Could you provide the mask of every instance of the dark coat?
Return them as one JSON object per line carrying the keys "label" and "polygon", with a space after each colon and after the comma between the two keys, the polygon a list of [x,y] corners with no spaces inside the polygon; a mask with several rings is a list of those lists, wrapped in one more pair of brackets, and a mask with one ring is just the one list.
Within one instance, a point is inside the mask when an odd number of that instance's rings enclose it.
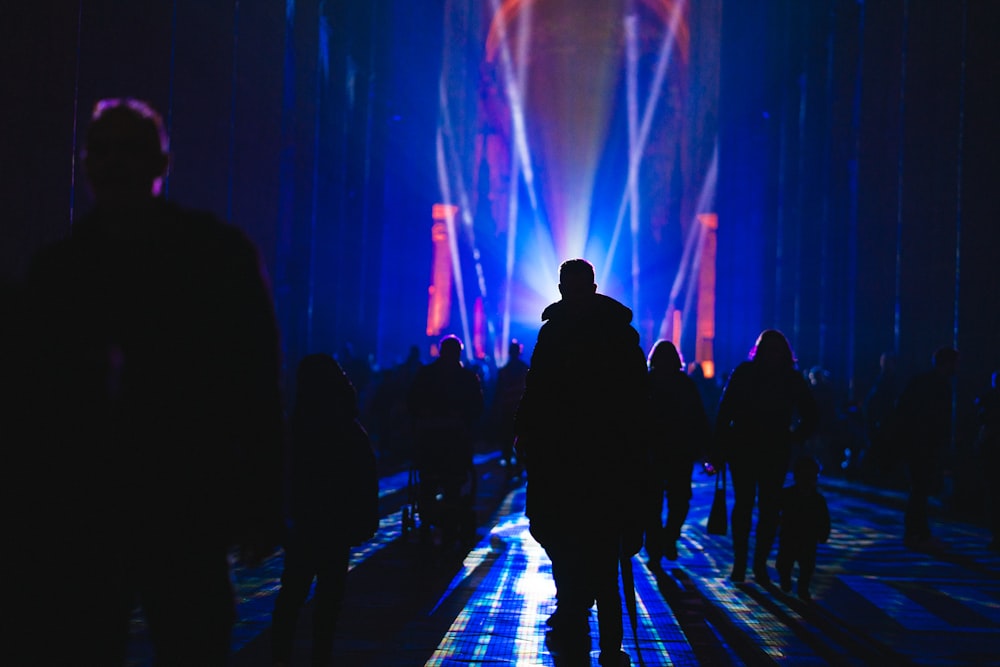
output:
{"label": "dark coat", "polygon": [[827,502],[820,492],[814,488],[805,489],[795,484],[782,489],[780,500],[781,506],[780,541],[803,545],[813,545],[826,542],[830,536],[831,524]]}
{"label": "dark coat", "polygon": [[289,471],[290,527],[292,536],[314,546],[359,545],[374,535],[379,525],[378,496],[378,480],[375,457],[367,432],[353,415],[330,413],[298,414],[293,417]]}
{"label": "dark coat", "polygon": [[952,390],[950,381],[934,369],[914,376],[905,386],[896,405],[895,423],[899,441],[897,446],[899,455],[906,461],[928,463],[936,460],[949,443],[951,435],[952,403]]}
{"label": "dark coat", "polygon": [[409,390],[407,405],[413,426],[416,452],[414,457],[419,468],[450,475],[464,475],[472,464],[474,440],[477,425],[484,408],[484,399],[481,384],[475,372],[458,364],[440,358],[419,369]]}
{"label": "dark coat", "polygon": [[278,331],[270,293],[254,244],[239,230],[206,213],[185,210],[162,200],[125,214],[96,210],[76,223],[71,236],[44,249],[31,265],[25,289],[33,428],[27,437],[39,461],[38,503],[51,506],[67,529],[125,535],[141,529],[150,534],[233,544],[247,542],[277,544],[281,528],[282,405],[280,400]]}
{"label": "dark coat", "polygon": [[513,437],[513,425],[518,406],[525,387],[525,380],[529,367],[523,360],[517,358],[511,360],[497,371],[496,388],[491,411],[491,419],[499,437],[506,439]]}
{"label": "dark coat", "polygon": [[748,360],[740,364],[732,373],[723,393],[717,417],[715,435],[719,452],[726,461],[781,460],[787,462],[790,456],[792,442],[802,442],[816,431],[819,419],[819,409],[807,382],[794,367],[774,369],[767,368]]}
{"label": "dark coat", "polygon": [[595,294],[578,303],[565,300],[551,304],[542,313],[544,323],[538,335],[516,420],[520,449],[528,470],[526,510],[534,530],[557,526],[565,531],[596,524],[618,526],[637,509],[641,500],[644,449],[641,440],[646,412],[646,366],[637,331],[631,326],[631,310],[608,296]]}
{"label": "dark coat", "polygon": [[675,465],[691,467],[697,457],[705,453],[710,443],[711,429],[698,387],[694,380],[681,370],[652,369],[649,375],[650,409],[650,445],[652,461],[655,470],[663,477],[665,468]]}

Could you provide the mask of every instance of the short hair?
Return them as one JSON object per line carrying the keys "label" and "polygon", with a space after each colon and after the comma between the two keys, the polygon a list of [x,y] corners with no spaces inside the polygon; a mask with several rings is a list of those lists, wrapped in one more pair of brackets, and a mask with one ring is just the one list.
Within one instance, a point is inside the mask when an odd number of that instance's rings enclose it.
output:
{"label": "short hair", "polygon": [[585,281],[591,284],[595,283],[595,271],[593,266],[589,261],[579,258],[564,261],[560,266],[559,273],[559,280],[561,284],[566,284],[570,282],[577,283],[581,283]]}
{"label": "short hair", "polygon": [[453,334],[443,336],[439,343],[439,357],[452,358],[457,360],[461,360],[461,352],[465,348],[460,338]]}
{"label": "short hair", "polygon": [[648,359],[648,363],[651,369],[674,370],[680,370],[683,364],[680,354],[673,342],[666,340],[660,340],[655,344],[650,353]]}
{"label": "short hair", "polygon": [[127,116],[139,122],[142,129],[140,133],[144,144],[140,148],[165,154],[169,152],[169,140],[164,125],[162,117],[149,103],[135,98],[125,97],[123,98],[106,98],[98,101],[93,108],[87,136],[89,141],[95,134],[95,128],[100,129],[103,120],[107,120],[116,116]]}

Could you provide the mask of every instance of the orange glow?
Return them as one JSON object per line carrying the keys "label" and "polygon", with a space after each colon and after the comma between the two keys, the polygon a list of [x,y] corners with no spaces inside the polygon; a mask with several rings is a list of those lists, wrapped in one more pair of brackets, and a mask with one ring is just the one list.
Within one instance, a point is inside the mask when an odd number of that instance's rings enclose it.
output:
{"label": "orange glow", "polygon": [[486,319],[484,305],[482,296],[476,298],[474,305],[474,323],[472,340],[474,357],[481,360],[486,357]]}
{"label": "orange glow", "polygon": [[446,222],[448,219],[453,218],[457,215],[458,209],[456,205],[438,203],[433,205],[432,210],[432,217],[434,221]]}
{"label": "orange glow", "polygon": [[696,347],[695,354],[696,359],[702,366],[706,378],[714,377],[714,342],[717,238],[718,217],[716,213],[698,214],[698,221],[706,229],[698,279],[698,293]]}
{"label": "orange glow", "polygon": [[[486,62],[495,62],[502,34],[506,32],[508,40],[515,22],[525,5],[539,2],[539,0],[505,0],[491,22],[486,43]],[[640,0],[641,4],[656,14],[665,27],[670,25],[670,19],[678,0]],[[687,15],[681,17],[675,39],[676,47],[683,61],[688,62],[690,46],[690,32]]]}
{"label": "orange glow", "polygon": [[432,270],[432,283],[428,289],[428,310],[426,334],[432,337],[440,336],[450,320],[452,280],[452,269],[446,220],[448,216],[454,216],[457,212],[457,206],[435,204],[432,211],[434,222],[431,229],[433,251]]}

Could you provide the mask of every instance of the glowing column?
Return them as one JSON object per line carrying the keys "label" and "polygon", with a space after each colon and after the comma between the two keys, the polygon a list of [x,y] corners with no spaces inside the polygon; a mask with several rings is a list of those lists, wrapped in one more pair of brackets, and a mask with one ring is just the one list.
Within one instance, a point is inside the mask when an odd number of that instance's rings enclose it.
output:
{"label": "glowing column", "polygon": [[454,220],[458,207],[453,205],[435,204],[432,210],[433,223],[431,231],[433,255],[432,268],[432,282],[428,289],[429,299],[426,333],[429,337],[441,336],[444,328],[448,326],[450,319],[452,280],[452,270],[448,234],[448,220]]}
{"label": "glowing column", "polygon": [[718,215],[714,213],[704,213],[697,216],[699,224],[703,226],[703,240],[698,283],[698,292],[695,357],[702,367],[706,378],[714,377],[714,358],[716,266]]}

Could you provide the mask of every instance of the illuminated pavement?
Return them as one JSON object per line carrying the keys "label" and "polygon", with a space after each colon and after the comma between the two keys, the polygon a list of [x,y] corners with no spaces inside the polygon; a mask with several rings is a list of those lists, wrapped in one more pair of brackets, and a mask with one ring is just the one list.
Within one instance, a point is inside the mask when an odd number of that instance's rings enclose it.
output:
{"label": "illuminated pavement", "polygon": [[[948,546],[944,552],[932,555],[905,550],[900,540],[902,495],[832,480],[821,484],[830,506],[834,528],[829,544],[821,545],[811,604],[771,588],[729,582],[730,538],[707,535],[704,530],[712,479],[697,474],[692,510],[680,544],[680,558],[656,573],[646,565],[643,554],[634,559],[638,609],[638,648],[626,618],[625,647],[635,665],[1000,665],[1000,554],[987,550],[988,534],[981,526],[935,523],[935,532]],[[336,647],[336,664],[364,666],[466,665],[555,665],[544,647],[545,620],[554,608],[549,562],[529,533],[523,513],[523,484],[507,482],[494,457],[481,457],[477,511],[483,523],[476,546],[461,552],[419,543],[415,535],[402,535],[400,509],[406,498],[406,474],[382,479],[384,519],[378,537],[354,555]],[[255,570],[236,569],[240,619],[234,637],[234,667],[269,665],[268,623],[281,565],[280,554]],[[134,619],[131,666],[149,665],[141,617]],[[305,609],[300,622],[295,664],[308,665],[309,613]],[[593,661],[596,666],[596,614],[592,614]]]}

